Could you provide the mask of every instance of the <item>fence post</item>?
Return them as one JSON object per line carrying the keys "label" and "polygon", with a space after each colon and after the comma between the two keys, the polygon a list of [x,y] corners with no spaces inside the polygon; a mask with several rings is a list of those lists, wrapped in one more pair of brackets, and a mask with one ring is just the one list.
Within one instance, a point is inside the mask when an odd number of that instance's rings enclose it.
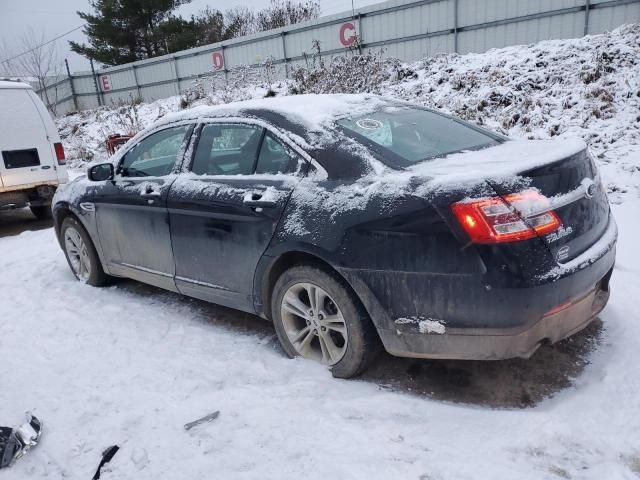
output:
{"label": "fence post", "polygon": [[178,71],[177,61],[177,57],[173,56],[172,58],[174,75],[176,80],[176,89],[177,95],[180,95],[180,79]]}
{"label": "fence post", "polygon": [[138,99],[142,100],[141,90],[140,87],[137,74],[136,65],[134,64],[133,63],[132,67],[134,78],[134,80],[137,92]]}
{"label": "fence post", "polygon": [[591,6],[590,4],[590,0],[585,0],[585,15],[584,32],[584,36],[588,35],[589,31],[590,10]]}
{"label": "fence post", "polygon": [[90,57],[90,65],[95,87],[97,100],[98,102],[98,106],[104,105],[104,100],[102,97],[101,99],[102,95],[100,88],[99,90],[98,82],[95,71],[94,66],[93,60]]}
{"label": "fence post", "polygon": [[286,33],[287,32],[283,31],[281,33],[282,47],[284,63],[285,73],[285,78],[289,78],[288,61],[286,49],[286,42],[285,37]]}
{"label": "fence post", "polygon": [[79,110],[78,105],[77,98],[73,81],[73,78],[70,72],[69,63],[68,65],[68,61],[65,57],[65,64],[69,82],[70,84],[70,88],[73,102],[76,113]]}
{"label": "fence post", "polygon": [[454,0],[454,53],[458,53],[459,49],[458,40],[458,12],[459,0]]}
{"label": "fence post", "polygon": [[362,25],[362,14],[358,11],[357,17],[358,31],[357,29],[358,41],[358,51],[361,56],[362,54],[362,46],[364,43],[364,39]]}
{"label": "fence post", "polygon": [[222,44],[220,46],[220,50],[222,55],[223,63],[223,69],[225,81],[225,84],[228,85],[228,71],[226,58],[225,51],[225,46],[226,45]]}

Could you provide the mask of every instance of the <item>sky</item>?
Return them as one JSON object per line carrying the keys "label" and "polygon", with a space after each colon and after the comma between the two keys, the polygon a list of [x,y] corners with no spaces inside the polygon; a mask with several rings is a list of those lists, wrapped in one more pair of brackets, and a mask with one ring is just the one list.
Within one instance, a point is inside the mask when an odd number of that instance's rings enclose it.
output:
{"label": "sky", "polygon": [[[89,0],[0,0],[0,55],[3,55],[1,45],[5,44],[10,53],[21,53],[24,49],[19,40],[24,35],[29,33],[31,27],[38,37],[43,33],[48,40],[79,26],[83,23],[76,13],[78,11],[90,12]],[[177,12],[183,16],[187,17],[198,12],[208,6],[222,11],[240,5],[256,9],[261,8],[269,4],[270,0],[194,0],[189,4],[182,6]],[[81,43],[87,41],[81,30],[77,30],[56,42],[58,53],[62,61],[67,58],[72,72],[89,70],[89,64],[88,60],[70,51],[68,45],[68,40],[73,40]],[[320,0],[322,15],[328,15],[351,10],[351,0]],[[382,0],[354,0],[356,8],[377,3]]]}

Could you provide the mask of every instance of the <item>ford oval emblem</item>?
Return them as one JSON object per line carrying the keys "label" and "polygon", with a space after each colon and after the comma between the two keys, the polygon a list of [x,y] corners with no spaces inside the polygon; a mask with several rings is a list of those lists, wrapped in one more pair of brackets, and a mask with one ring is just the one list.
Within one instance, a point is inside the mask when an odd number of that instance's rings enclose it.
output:
{"label": "ford oval emblem", "polygon": [[558,262],[560,262],[566,259],[569,255],[570,248],[567,244],[558,250],[556,256]]}
{"label": "ford oval emblem", "polygon": [[596,185],[594,182],[590,182],[592,183],[587,184],[585,190],[585,194],[586,198],[593,198],[596,192]]}

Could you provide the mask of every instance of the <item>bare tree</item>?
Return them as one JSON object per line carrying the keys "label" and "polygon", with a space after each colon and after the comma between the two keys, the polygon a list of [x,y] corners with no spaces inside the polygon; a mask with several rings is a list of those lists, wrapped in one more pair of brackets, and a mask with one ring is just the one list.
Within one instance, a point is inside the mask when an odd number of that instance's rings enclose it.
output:
{"label": "bare tree", "polygon": [[291,0],[271,0],[269,6],[255,12],[246,6],[239,6],[226,10],[224,14],[225,38],[235,38],[252,34],[258,32],[282,27],[317,18],[320,13],[320,4],[318,0],[307,0],[298,2]]}
{"label": "bare tree", "polygon": [[255,17],[254,12],[245,6],[238,6],[233,8],[226,10],[224,14],[224,22],[226,30],[225,36],[228,38],[234,38],[249,35],[256,32]]}
{"label": "bare tree", "polygon": [[[44,32],[38,35],[33,28],[29,28],[27,32],[17,41],[17,50],[22,53],[15,55],[8,55],[8,57],[15,56],[1,65],[3,71],[21,79],[37,83],[40,94],[48,109],[55,115],[56,111],[59,89],[58,83],[62,70],[62,63],[58,55],[56,42],[47,43]],[[4,51],[9,51],[5,46]]]}
{"label": "bare tree", "polygon": [[320,5],[319,0],[306,0],[302,2],[295,2],[291,0],[272,0],[269,6],[257,12],[256,17],[256,24],[258,32],[282,27],[299,23],[305,21],[314,19],[318,17],[320,13]]}

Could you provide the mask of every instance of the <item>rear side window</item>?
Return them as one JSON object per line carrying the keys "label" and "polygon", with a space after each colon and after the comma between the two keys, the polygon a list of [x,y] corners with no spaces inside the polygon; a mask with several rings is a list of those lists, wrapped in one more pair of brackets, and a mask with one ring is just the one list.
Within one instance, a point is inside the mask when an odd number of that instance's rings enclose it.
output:
{"label": "rear side window", "polygon": [[257,126],[233,124],[207,124],[202,128],[196,149],[191,170],[198,175],[245,175],[252,174],[262,136],[263,129]]}
{"label": "rear side window", "polygon": [[2,155],[5,167],[8,169],[31,167],[40,165],[40,161],[37,149],[30,149],[7,151],[3,151]]}
{"label": "rear side window", "polygon": [[255,173],[260,174],[287,174],[296,173],[298,169],[299,163],[297,156],[293,153],[289,153],[282,143],[277,140],[271,133],[267,132],[262,143]]}
{"label": "rear side window", "polygon": [[186,134],[190,127],[189,125],[184,125],[163,130],[155,133],[147,137],[141,141],[125,154],[120,165],[120,174],[125,177],[165,176],[171,172],[183,145]]}
{"label": "rear side window", "polygon": [[374,149],[381,154],[382,159],[405,166],[409,166],[425,160],[443,156],[463,150],[476,150],[500,143],[498,138],[455,119],[426,110],[414,108],[392,107],[364,116],[343,119],[336,122],[352,136]]}

